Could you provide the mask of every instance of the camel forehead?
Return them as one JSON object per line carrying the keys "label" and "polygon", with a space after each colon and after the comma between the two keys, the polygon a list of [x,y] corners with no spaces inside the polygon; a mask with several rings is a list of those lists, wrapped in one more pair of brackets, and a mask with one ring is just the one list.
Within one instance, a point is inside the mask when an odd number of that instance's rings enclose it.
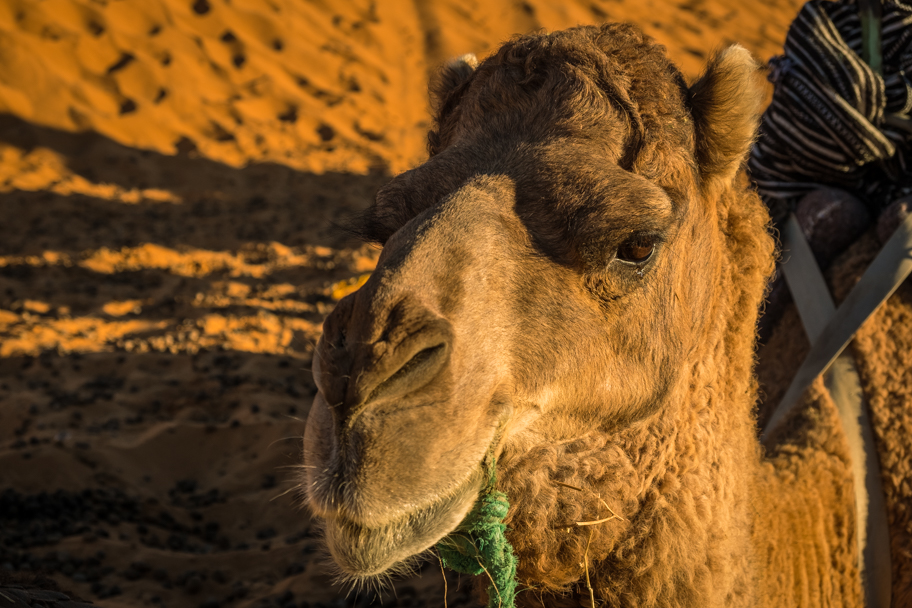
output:
{"label": "camel forehead", "polygon": [[[524,149],[498,168],[499,173],[471,179],[459,191],[470,185],[472,191],[485,190],[503,206],[511,208],[529,230],[548,229],[559,232],[561,236],[578,240],[596,238],[601,241],[614,235],[623,237],[637,231],[665,232],[681,208],[663,188],[642,176],[620,168],[611,157],[611,153],[598,143],[585,138],[569,137]],[[461,198],[472,205],[470,197]]]}
{"label": "camel forehead", "polygon": [[[487,135],[467,145],[448,150],[424,166],[400,176],[378,194],[375,203],[363,219],[365,237],[382,243],[415,218],[414,231],[406,230],[397,240],[414,238],[428,227],[424,218],[435,218],[433,225],[459,217],[451,227],[454,233],[466,232],[467,224],[512,216],[514,221],[498,222],[500,229],[518,228],[552,240],[571,239],[577,242],[592,240],[603,242],[639,231],[664,232],[679,213],[681,205],[662,188],[644,177],[620,168],[602,144],[586,138],[562,137],[543,142],[516,140],[506,142]],[[436,209],[451,211],[439,218]]]}
{"label": "camel forehead", "polygon": [[542,145],[533,147],[528,154],[516,159],[512,176],[517,188],[517,199],[549,197],[554,208],[597,207],[605,213],[625,214],[640,211],[669,217],[673,212],[673,203],[664,189],[645,177],[619,167],[612,157],[612,150],[602,142],[580,137],[568,137],[553,140]]}
{"label": "camel forehead", "polygon": [[439,201],[418,214],[411,226],[397,232],[388,243],[380,261],[398,265],[397,259],[410,258],[409,268],[446,268],[446,282],[453,282],[472,260],[487,260],[489,255],[504,258],[520,257],[533,251],[559,265],[584,269],[604,266],[607,256],[623,242],[637,235],[647,235],[661,241],[671,238],[681,210],[663,189],[641,176],[623,170],[589,148],[570,146],[548,146],[516,157],[496,170],[475,174],[448,192],[440,194]]}

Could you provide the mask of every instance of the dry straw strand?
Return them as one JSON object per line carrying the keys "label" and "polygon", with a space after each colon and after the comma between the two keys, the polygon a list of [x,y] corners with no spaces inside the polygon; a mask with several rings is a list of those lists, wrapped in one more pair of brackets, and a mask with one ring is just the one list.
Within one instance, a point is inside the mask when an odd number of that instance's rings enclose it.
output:
{"label": "dry straw strand", "polygon": [[442,559],[440,555],[439,551],[435,551],[437,556],[443,578],[444,590],[444,608],[448,608],[447,607],[448,583],[447,582],[446,575]]}
{"label": "dry straw strand", "polygon": [[[585,575],[587,589],[589,594],[590,608],[596,608],[594,593],[590,577],[588,559],[588,555],[591,543],[593,533],[593,529],[590,528],[589,534],[585,551],[583,564]],[[575,525],[579,527],[599,525],[615,519],[624,520],[624,518],[615,513],[599,493],[594,493],[598,500],[608,511],[611,515],[607,517],[601,518],[591,521],[583,521],[575,522]],[[580,492],[586,492],[583,488],[562,482],[556,481],[554,483],[560,486]]]}
{"label": "dry straw strand", "polygon": [[592,537],[593,530],[590,529],[590,532],[586,548],[584,555],[584,565],[585,569],[586,583],[590,598],[591,608],[596,608],[593,589],[591,585],[589,572],[588,561],[588,553]]}

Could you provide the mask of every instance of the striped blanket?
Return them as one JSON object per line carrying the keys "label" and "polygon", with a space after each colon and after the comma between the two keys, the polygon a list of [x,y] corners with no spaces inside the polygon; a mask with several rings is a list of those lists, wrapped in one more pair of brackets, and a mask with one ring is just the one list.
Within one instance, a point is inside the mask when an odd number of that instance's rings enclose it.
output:
{"label": "striped blanket", "polygon": [[911,132],[885,123],[885,114],[906,115],[912,107],[912,6],[895,1],[884,2],[882,25],[883,77],[872,70],[862,58],[862,31],[857,4],[849,0],[836,1],[813,0],[805,4],[789,29],[783,55],[770,59],[770,80],[775,84],[774,98],[762,118],[760,135],[748,161],[749,171],[777,223],[781,222],[800,196],[825,184],[849,190],[868,204],[874,216],[889,202],[912,191]]}

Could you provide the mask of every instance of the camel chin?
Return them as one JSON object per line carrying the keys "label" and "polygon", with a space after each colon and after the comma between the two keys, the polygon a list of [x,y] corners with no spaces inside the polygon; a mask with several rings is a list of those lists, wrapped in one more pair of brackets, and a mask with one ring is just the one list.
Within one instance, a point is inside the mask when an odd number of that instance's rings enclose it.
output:
{"label": "camel chin", "polygon": [[[306,498],[311,511],[323,520],[326,544],[342,580],[359,583],[394,573],[455,529],[467,515],[476,500],[484,479],[482,462],[487,444],[482,444],[432,483],[415,484],[416,475],[405,472],[386,478],[371,473],[386,459],[395,457],[387,450],[373,450],[379,444],[401,444],[407,440],[397,435],[377,434],[365,439],[369,432],[357,426],[344,436],[333,432],[333,413],[322,393],[318,392],[311,409],[304,438]],[[407,451],[421,451],[419,442],[407,445]]]}
{"label": "camel chin", "polygon": [[456,529],[471,509],[477,497],[482,478],[480,466],[478,471],[454,492],[447,494],[426,507],[403,511],[400,518],[386,525],[374,528],[362,526],[339,515],[326,517],[324,521],[326,545],[344,580],[357,583],[395,573],[403,567],[407,567],[410,559],[433,547],[437,542]]}

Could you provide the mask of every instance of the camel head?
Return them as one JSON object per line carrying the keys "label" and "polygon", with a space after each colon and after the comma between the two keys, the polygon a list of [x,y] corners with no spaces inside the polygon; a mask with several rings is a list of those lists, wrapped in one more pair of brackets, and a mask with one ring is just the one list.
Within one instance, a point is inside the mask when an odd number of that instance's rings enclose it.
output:
{"label": "camel head", "polygon": [[376,270],[361,289],[341,300],[327,319],[312,364],[318,391],[308,418],[304,445],[306,497],[314,514],[325,521],[327,546],[339,568],[353,578],[373,577],[426,550],[457,527],[479,495],[486,460],[544,442],[568,438],[588,428],[621,429],[662,411],[687,379],[679,370],[717,327],[709,320],[720,289],[717,278],[725,253],[724,221],[726,197],[755,133],[759,96],[753,81],[756,65],[744,49],[732,46],[710,62],[704,75],[689,87],[659,47],[630,25],[606,25],[516,38],[479,65],[470,56],[447,65],[434,90],[436,126],[429,136],[430,160],[384,186],[358,225],[366,237],[384,245]]}

